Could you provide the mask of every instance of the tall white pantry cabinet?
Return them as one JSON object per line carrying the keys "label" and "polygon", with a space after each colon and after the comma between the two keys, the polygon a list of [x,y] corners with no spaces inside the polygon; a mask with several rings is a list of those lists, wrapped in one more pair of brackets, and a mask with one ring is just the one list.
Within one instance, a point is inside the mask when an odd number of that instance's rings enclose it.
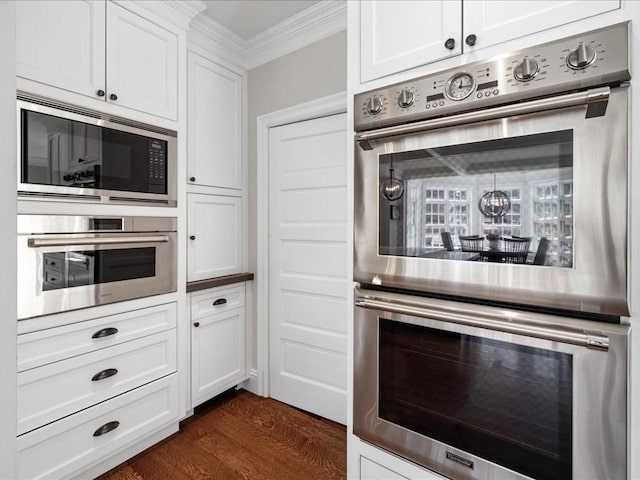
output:
{"label": "tall white pantry cabinet", "polygon": [[[17,326],[17,477],[26,479],[47,478],[93,478],[178,430],[178,422],[188,410],[183,376],[188,361],[183,360],[190,347],[189,327],[180,320],[186,310],[186,257],[182,252],[187,239],[179,239],[178,292],[22,320]],[[19,94],[111,116],[124,121],[130,120],[178,132],[178,171],[184,175],[186,159],[186,62],[187,28],[196,11],[179,10],[153,3],[103,0],[49,1],[15,2],[17,90]],[[185,188],[178,184],[178,207],[159,207],[124,205],[103,205],[79,202],[18,199],[18,213],[125,216],[148,215],[178,217],[178,230],[183,232],[186,221]],[[83,157],[98,159],[99,149],[90,141],[84,145],[69,145]]]}
{"label": "tall white pantry cabinet", "polygon": [[[640,65],[640,39],[637,34],[640,16],[640,2],[620,0],[554,2],[550,1],[524,0],[515,2],[467,0],[394,1],[348,1],[348,87],[351,100],[355,94],[451,68],[564,37],[631,20],[631,65]],[[350,420],[347,427],[348,443],[348,478],[366,480],[445,479],[435,473],[359,440],[352,432],[352,425]],[[640,478],[640,457],[632,454],[640,449],[640,382],[636,381],[640,367],[640,335],[631,335],[629,399],[629,478]],[[629,297],[632,301],[632,313],[637,310],[633,298],[640,298],[640,252],[636,251],[638,242],[631,240],[629,270],[631,277]],[[640,202],[640,169],[630,168],[630,206]],[[640,209],[632,209],[630,219],[630,239],[640,236]],[[631,166],[640,162],[640,137],[630,135]],[[630,106],[632,126],[640,123],[640,96],[634,94]],[[353,108],[362,108],[350,101],[349,122],[353,126]],[[640,88],[638,75],[632,73],[632,88]],[[630,319],[632,327],[639,324],[640,318],[634,313]],[[351,365],[353,361],[353,331],[350,336]],[[350,370],[349,384],[352,390],[353,374]],[[353,163],[353,149],[348,152]]]}

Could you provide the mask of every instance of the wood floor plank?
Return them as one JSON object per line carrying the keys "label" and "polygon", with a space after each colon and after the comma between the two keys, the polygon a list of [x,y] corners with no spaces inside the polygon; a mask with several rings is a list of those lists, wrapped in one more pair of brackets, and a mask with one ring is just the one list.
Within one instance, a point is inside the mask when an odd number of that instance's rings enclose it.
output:
{"label": "wood floor plank", "polygon": [[273,400],[256,396],[244,390],[232,390],[196,409],[194,415],[182,423],[179,432],[98,478],[98,480],[157,480],[162,479],[183,480],[341,480],[346,478],[346,427],[307,413]]}

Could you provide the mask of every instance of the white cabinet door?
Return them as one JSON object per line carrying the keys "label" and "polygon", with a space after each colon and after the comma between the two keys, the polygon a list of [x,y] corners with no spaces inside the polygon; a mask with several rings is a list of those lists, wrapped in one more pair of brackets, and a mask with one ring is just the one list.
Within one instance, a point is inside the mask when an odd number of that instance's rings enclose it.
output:
{"label": "white cabinet door", "polygon": [[17,75],[26,78],[67,90],[97,98],[99,90],[105,91],[105,0],[87,1],[46,1],[24,1],[16,2],[16,35]]}
{"label": "white cabinet door", "polygon": [[[461,53],[461,36],[462,0],[402,1],[366,1],[360,2],[360,39],[361,83],[446,58]],[[453,48],[449,49],[445,45],[446,39],[453,39]]]}
{"label": "white cabinet door", "polygon": [[242,78],[243,77],[189,51],[188,70],[188,172],[189,182],[194,184],[238,189],[242,189]]}
{"label": "white cabinet door", "polygon": [[473,34],[477,37],[475,48],[480,48],[496,44],[599,14],[620,8],[620,0],[576,0],[568,1],[546,0],[522,0],[515,2],[506,2],[502,0],[474,1],[466,0],[464,4],[464,37]]}
{"label": "white cabinet door", "polygon": [[107,72],[107,101],[141,111],[173,120],[177,118],[178,60],[178,39],[177,35],[115,4],[107,2],[107,52],[106,56]]}
{"label": "white cabinet door", "polygon": [[[192,320],[192,407],[199,404],[246,379],[245,354],[245,308],[239,308],[220,313]],[[225,295],[221,292],[221,299]]]}
{"label": "white cabinet door", "polygon": [[188,194],[188,281],[202,280],[241,272],[242,264],[242,198],[199,194]]}

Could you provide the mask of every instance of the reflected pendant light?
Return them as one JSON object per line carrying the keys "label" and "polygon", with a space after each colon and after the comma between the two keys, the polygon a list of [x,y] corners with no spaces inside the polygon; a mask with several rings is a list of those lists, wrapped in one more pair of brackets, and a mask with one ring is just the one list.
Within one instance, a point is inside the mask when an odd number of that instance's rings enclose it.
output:
{"label": "reflected pendant light", "polygon": [[481,213],[486,217],[493,218],[493,219],[502,217],[508,213],[511,207],[511,203],[508,196],[505,192],[496,190],[496,176],[494,173],[494,186],[493,191],[487,192],[480,198],[478,206]]}
{"label": "reflected pendant light", "polygon": [[401,181],[397,180],[394,176],[393,160],[393,156],[391,157],[390,170],[389,168],[390,177],[383,182],[380,186],[380,192],[383,197],[390,201],[399,200],[403,195],[404,191],[404,187]]}

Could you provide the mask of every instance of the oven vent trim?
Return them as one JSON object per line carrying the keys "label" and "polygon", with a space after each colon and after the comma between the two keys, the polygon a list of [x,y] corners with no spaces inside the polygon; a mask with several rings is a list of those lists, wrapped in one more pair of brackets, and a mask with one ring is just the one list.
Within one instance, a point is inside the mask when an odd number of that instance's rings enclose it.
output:
{"label": "oven vent trim", "polygon": [[18,90],[17,93],[17,100],[25,101],[47,107],[89,117],[143,130],[172,137],[177,138],[177,132],[172,130],[145,123],[132,120],[122,117],[108,114],[94,110],[81,107],[65,102],[51,100],[45,97]]}

